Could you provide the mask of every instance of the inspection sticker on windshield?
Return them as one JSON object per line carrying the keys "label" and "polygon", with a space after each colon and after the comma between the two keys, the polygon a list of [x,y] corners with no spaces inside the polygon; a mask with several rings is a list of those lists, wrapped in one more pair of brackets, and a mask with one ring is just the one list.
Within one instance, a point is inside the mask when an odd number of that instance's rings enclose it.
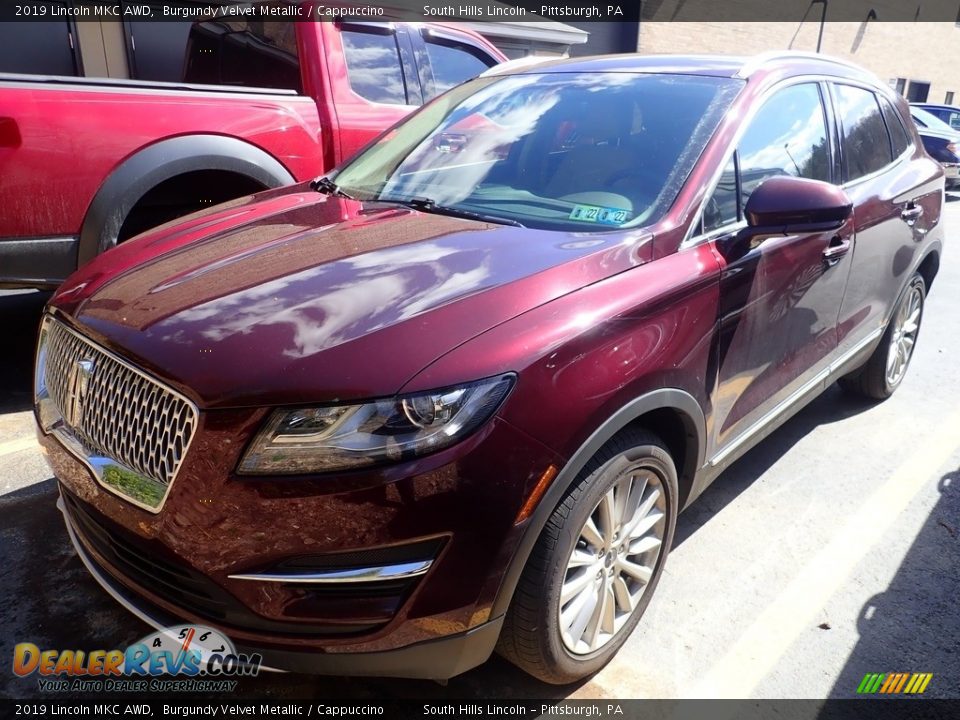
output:
{"label": "inspection sticker on windshield", "polygon": [[613,225],[621,225],[631,218],[631,213],[627,210],[597,206],[576,204],[570,214],[568,219],[586,222],[590,222]]}

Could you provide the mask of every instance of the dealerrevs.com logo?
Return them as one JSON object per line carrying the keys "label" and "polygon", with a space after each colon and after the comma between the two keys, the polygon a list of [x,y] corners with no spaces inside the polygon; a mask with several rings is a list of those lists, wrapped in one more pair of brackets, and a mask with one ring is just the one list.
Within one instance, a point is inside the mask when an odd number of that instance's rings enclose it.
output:
{"label": "dealerrevs.com logo", "polygon": [[42,649],[32,642],[19,643],[14,647],[13,672],[20,677],[38,676],[38,687],[43,692],[84,691],[98,692],[109,691],[232,691],[237,683],[232,677],[254,677],[259,673],[262,657],[258,654],[239,654],[231,640],[220,632],[211,628],[193,625],[183,625],[166,628],[150,634],[125,649],[96,650]]}

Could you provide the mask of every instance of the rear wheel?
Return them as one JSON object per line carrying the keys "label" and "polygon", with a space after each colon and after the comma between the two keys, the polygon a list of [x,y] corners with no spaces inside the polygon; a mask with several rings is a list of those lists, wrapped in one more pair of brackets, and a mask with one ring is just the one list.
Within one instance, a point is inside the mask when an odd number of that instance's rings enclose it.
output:
{"label": "rear wheel", "polygon": [[874,399],[883,400],[892,395],[905,376],[918,338],[925,300],[926,286],[923,277],[918,273],[912,277],[893,314],[881,342],[867,361],[862,367],[840,379],[840,385],[846,391]]}
{"label": "rear wheel", "polygon": [[497,650],[517,666],[545,682],[560,684],[577,681],[601,669],[624,643],[650,602],[672,541],[677,512],[677,471],[664,443],[652,433],[629,429],[616,436],[587,464],[547,522],[523,572],[506,619]]}

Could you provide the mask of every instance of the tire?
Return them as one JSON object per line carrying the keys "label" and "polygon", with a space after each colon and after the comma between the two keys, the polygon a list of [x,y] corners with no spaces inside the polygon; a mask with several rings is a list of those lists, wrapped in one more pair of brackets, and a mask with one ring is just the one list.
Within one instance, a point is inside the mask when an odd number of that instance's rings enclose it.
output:
{"label": "tire", "polygon": [[[917,272],[911,278],[897,304],[880,343],[866,362],[860,368],[839,379],[840,387],[852,394],[882,401],[891,396],[905,376],[918,339],[925,301],[926,285],[922,276]],[[895,373],[888,372],[898,347],[907,347],[906,354]]]}
{"label": "tire", "polygon": [[[678,508],[677,469],[664,443],[650,432],[628,428],[614,437],[587,463],[547,521],[522,573],[504,623],[497,649],[503,657],[534,677],[553,685],[578,681],[600,670],[617,652],[640,620],[658,583],[673,538]],[[637,528],[625,539],[617,536],[611,544],[606,526],[621,529],[623,516]],[[619,520],[604,524],[603,502]],[[640,566],[651,573],[644,584],[635,574]],[[582,631],[574,618],[582,620],[585,612],[588,617]],[[617,507],[624,496],[626,510]],[[606,544],[588,542],[587,536]],[[598,615],[595,607],[605,600]],[[649,505],[649,513],[640,512]]]}

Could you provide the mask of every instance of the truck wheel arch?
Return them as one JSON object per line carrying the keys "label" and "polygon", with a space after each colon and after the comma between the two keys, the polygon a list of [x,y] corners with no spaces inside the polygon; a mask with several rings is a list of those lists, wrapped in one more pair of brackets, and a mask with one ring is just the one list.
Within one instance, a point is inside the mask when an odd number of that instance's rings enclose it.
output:
{"label": "truck wheel arch", "polygon": [[116,167],[102,184],[88,207],[80,232],[78,255],[78,266],[87,262],[96,255],[114,246],[124,221],[141,198],[161,183],[184,174],[199,171],[221,171],[241,176],[260,184],[266,189],[294,183],[296,179],[278,160],[260,148],[237,138],[213,135],[189,135],[162,140],[139,150]]}

